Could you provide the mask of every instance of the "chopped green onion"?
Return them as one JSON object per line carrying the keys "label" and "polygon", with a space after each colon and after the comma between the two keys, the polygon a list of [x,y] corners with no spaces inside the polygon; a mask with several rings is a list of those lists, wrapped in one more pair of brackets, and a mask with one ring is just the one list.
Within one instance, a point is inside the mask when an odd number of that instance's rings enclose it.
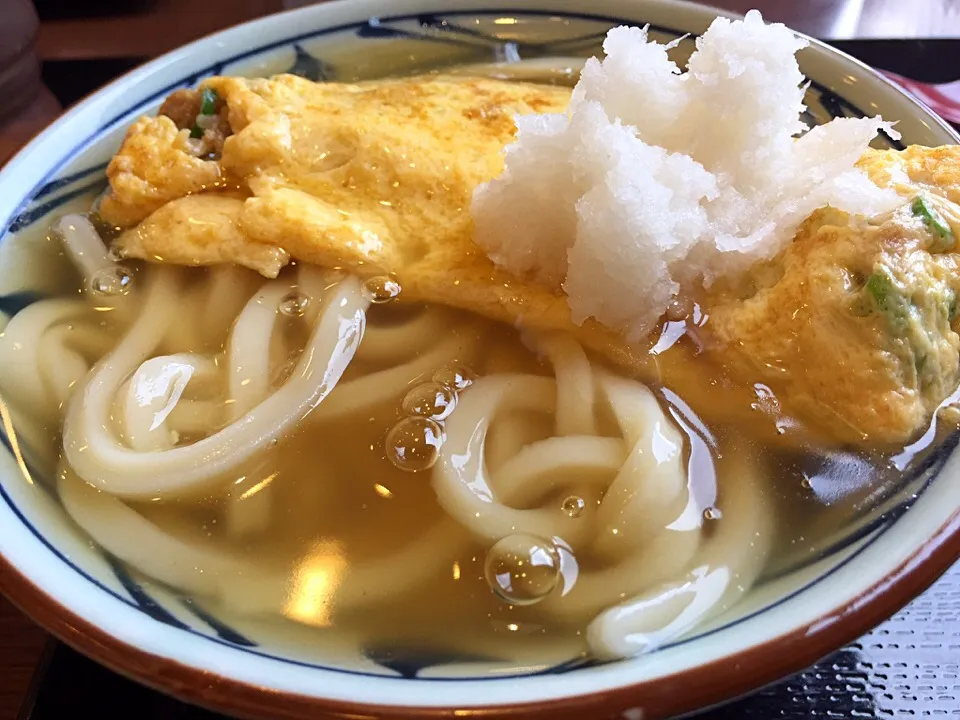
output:
{"label": "chopped green onion", "polygon": [[203,115],[214,115],[217,98],[217,93],[211,89],[207,88],[202,91],[201,97],[200,114]]}
{"label": "chopped green onion", "polygon": [[881,310],[886,311],[890,309],[891,297],[895,291],[892,280],[886,272],[878,271],[872,274],[868,279],[865,285],[866,290],[871,296],[876,304]]}
{"label": "chopped green onion", "polygon": [[204,136],[204,129],[198,126],[199,125],[194,125],[190,132],[190,138],[194,139],[198,139]]}
{"label": "chopped green onion", "polygon": [[952,230],[943,218],[928,202],[922,195],[918,195],[914,200],[911,207],[914,215],[922,219],[929,230],[941,240],[935,249],[941,251],[953,248],[955,240]]}
{"label": "chopped green onion", "polygon": [[880,265],[865,283],[865,291],[872,299],[877,308],[886,318],[890,329],[897,333],[905,331],[910,322],[910,317],[915,311],[909,299],[905,298],[888,268]]}

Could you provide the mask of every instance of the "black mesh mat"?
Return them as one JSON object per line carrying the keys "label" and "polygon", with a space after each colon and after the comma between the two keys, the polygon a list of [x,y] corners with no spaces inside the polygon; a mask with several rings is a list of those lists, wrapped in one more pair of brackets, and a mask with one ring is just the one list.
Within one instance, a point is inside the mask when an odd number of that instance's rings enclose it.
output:
{"label": "black mesh mat", "polygon": [[832,719],[929,717],[960,718],[960,567],[959,563],[928,591],[891,619],[854,643],[825,659],[805,672],[725,707],[695,716],[698,720],[760,720],[814,718]]}

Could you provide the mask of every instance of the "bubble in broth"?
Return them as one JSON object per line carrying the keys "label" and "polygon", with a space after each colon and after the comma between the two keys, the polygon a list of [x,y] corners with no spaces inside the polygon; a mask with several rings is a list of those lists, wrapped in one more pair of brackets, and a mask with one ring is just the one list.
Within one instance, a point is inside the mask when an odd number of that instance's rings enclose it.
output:
{"label": "bubble in broth", "polygon": [[394,465],[403,471],[414,472],[430,469],[438,459],[443,436],[442,427],[433,419],[420,416],[403,418],[386,434],[386,455]]}
{"label": "bubble in broth", "polygon": [[397,298],[400,294],[401,290],[399,283],[387,276],[378,276],[367,279],[362,286],[362,291],[364,295],[371,303],[378,304],[385,303]]}
{"label": "bubble in broth", "polygon": [[714,507],[707,507],[703,512],[703,518],[707,521],[711,521],[718,520],[722,518],[722,512],[718,508]]}
{"label": "bubble in broth", "polygon": [[281,314],[290,317],[302,317],[306,312],[310,303],[310,298],[306,295],[297,291],[293,291],[284,296],[279,302],[278,309]]}
{"label": "bubble in broth", "polygon": [[432,418],[436,420],[442,420],[448,417],[453,411],[456,405],[456,393],[447,386],[436,382],[428,382],[416,386],[407,393],[402,402],[402,409],[406,414]]}
{"label": "bubble in broth", "polygon": [[470,369],[460,366],[452,365],[440,369],[434,373],[432,380],[457,391],[464,390],[474,382],[476,375]]}
{"label": "bubble in broth", "polygon": [[95,273],[89,280],[89,290],[94,294],[102,296],[116,296],[128,293],[133,283],[133,274],[124,267],[116,265],[103,268]]}
{"label": "bubble in broth", "polygon": [[503,538],[493,545],[487,553],[484,565],[484,576],[492,591],[504,601],[514,605],[531,605],[547,597],[559,584],[561,577],[561,565],[559,553],[553,542],[529,534],[514,534]]}
{"label": "bubble in broth", "polygon": [[568,517],[575,518],[581,516],[585,508],[585,502],[583,498],[578,496],[569,496],[564,499],[561,505],[561,509]]}

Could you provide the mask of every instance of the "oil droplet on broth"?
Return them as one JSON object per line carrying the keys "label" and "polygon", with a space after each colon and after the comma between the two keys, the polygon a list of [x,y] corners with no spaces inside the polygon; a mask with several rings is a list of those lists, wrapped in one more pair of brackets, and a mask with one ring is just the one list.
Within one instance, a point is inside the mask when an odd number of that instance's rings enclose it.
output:
{"label": "oil droplet on broth", "polygon": [[278,307],[279,312],[284,315],[290,317],[302,317],[306,312],[310,302],[310,298],[306,295],[297,291],[293,291],[284,296],[280,301]]}
{"label": "oil droplet on broth", "polygon": [[92,294],[103,296],[115,296],[127,294],[132,286],[133,274],[121,266],[109,266],[98,271],[89,279],[89,289]]}
{"label": "oil droplet on broth", "polygon": [[456,405],[456,393],[448,387],[438,382],[428,382],[417,386],[410,390],[403,399],[402,404],[403,411],[408,414],[442,420],[448,417],[453,411]]}
{"label": "oil droplet on broth", "polygon": [[484,576],[491,590],[502,600],[513,605],[531,605],[547,597],[558,585],[561,578],[561,565],[559,553],[552,542],[528,534],[515,534],[503,538],[493,545],[488,552],[484,564]]}
{"label": "oil droplet on broth", "polygon": [[584,499],[578,496],[569,496],[563,500],[561,507],[562,511],[570,518],[576,518],[583,514],[585,507],[585,503]]}
{"label": "oil droplet on broth", "polygon": [[378,304],[386,303],[400,296],[401,288],[398,282],[387,276],[379,276],[367,279],[362,286],[362,291],[364,295],[371,303]]}
{"label": "oil droplet on broth", "polygon": [[950,403],[943,406],[938,410],[937,415],[938,420],[953,426],[956,427],[960,427],[960,407],[955,403]]}
{"label": "oil droplet on broth", "polygon": [[718,520],[722,518],[722,512],[718,508],[712,507],[707,507],[703,512],[703,516],[704,520],[709,521]]}
{"label": "oil droplet on broth", "polygon": [[431,418],[416,416],[402,419],[386,434],[386,453],[391,462],[400,469],[409,472],[415,472],[429,469],[436,463],[442,443],[443,432],[441,426]]}
{"label": "oil droplet on broth", "polygon": [[476,375],[471,371],[465,367],[452,365],[440,369],[433,374],[432,380],[454,390],[458,391],[463,390],[470,386],[476,380]]}

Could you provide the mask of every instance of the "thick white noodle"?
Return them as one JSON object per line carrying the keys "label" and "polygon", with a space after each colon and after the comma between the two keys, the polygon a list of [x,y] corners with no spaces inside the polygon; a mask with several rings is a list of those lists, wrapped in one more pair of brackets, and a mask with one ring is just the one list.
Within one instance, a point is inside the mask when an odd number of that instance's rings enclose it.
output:
{"label": "thick white noodle", "polygon": [[[289,285],[272,281],[264,284],[246,304],[235,323],[229,337],[225,362],[227,370],[229,403],[227,410],[229,421],[234,421],[251,410],[266,398],[270,391],[271,348],[276,333],[280,302],[292,291]],[[225,519],[229,533],[234,537],[249,536],[264,530],[269,526],[273,502],[273,491],[269,483],[264,485],[259,478],[251,478],[232,487],[226,502]]]}
{"label": "thick white noodle", "polygon": [[428,308],[422,310],[411,320],[393,325],[382,326],[372,323],[368,325],[368,332],[357,355],[357,361],[381,363],[394,362],[401,358],[413,357],[432,345],[436,339],[445,336],[451,326],[451,312],[438,308]]}
{"label": "thick white noodle", "polygon": [[433,474],[433,484],[438,500],[445,511],[478,538],[492,543],[508,535],[520,532],[547,538],[565,536],[576,529],[577,521],[564,514],[559,506],[552,509],[518,509],[507,506],[497,497],[488,474],[484,457],[485,438],[490,425],[502,405],[521,410],[553,411],[556,400],[556,382],[547,378],[520,374],[492,376],[478,379],[462,396],[457,408],[448,420],[445,429],[446,438]]}
{"label": "thick white noodle", "polygon": [[579,567],[576,580],[571,588],[567,588],[562,597],[553,596],[544,601],[544,608],[558,618],[571,621],[588,618],[628,598],[676,577],[682,576],[692,560],[701,541],[701,534],[697,531],[676,531],[663,529],[643,545],[634,549],[632,554],[621,560],[605,566],[588,570]]}
{"label": "thick white noodle", "polygon": [[772,540],[772,517],[746,452],[730,453],[737,465],[737,479],[722,486],[718,507],[722,514],[713,535],[701,541],[699,551],[690,563],[688,572],[601,612],[588,627],[588,641],[593,652],[600,657],[626,657],[651,650],[679,637],[706,620],[728,610],[757,580],[766,560]]}
{"label": "thick white noodle", "polygon": [[270,371],[271,345],[275,330],[280,302],[291,290],[288,284],[276,281],[269,281],[249,300],[236,322],[230,335],[227,351],[228,395],[231,403],[228,411],[232,421],[243,416],[264,400],[270,392]]}
{"label": "thick white noodle", "polygon": [[[102,297],[87,290],[83,300],[56,298],[36,301],[11,318],[0,337],[0,390],[8,403],[21,406],[31,415],[45,421],[60,415],[64,405],[89,369],[89,357],[100,358],[113,343],[112,335],[103,329],[107,322],[122,325],[132,317],[137,307],[137,292]],[[92,277],[101,270],[113,268],[117,265],[91,222],[82,215],[73,214],[62,217],[54,229],[60,236],[66,253],[81,273],[88,288]]]}
{"label": "thick white noodle", "polygon": [[346,381],[321,405],[308,418],[308,422],[323,423],[338,420],[350,415],[361,413],[403,395],[416,381],[427,378],[431,373],[447,364],[458,362],[473,355],[479,341],[467,332],[463,338],[452,335],[437,343],[434,337],[427,341],[432,349],[400,365],[366,374]]}
{"label": "thick white noodle", "polygon": [[[285,297],[293,291],[290,286],[276,281],[267,283],[248,301],[234,325],[228,342],[226,362],[228,373],[229,419],[233,421],[248,412],[265,399],[271,390],[271,344],[276,333],[281,304]],[[229,534],[234,537],[245,537],[267,531],[273,518],[275,490],[271,482],[254,475],[233,486],[226,501],[225,518]],[[296,291],[304,296],[308,303],[304,319],[312,324],[318,317],[324,294],[343,278],[307,265],[298,268]]]}
{"label": "thick white noodle", "polygon": [[115,267],[116,264],[105,244],[90,221],[82,215],[70,214],[62,217],[55,225],[55,229],[60,235],[67,254],[80,271],[85,283],[89,282],[98,272]]}
{"label": "thick white noodle", "polygon": [[243,268],[229,265],[211,267],[205,283],[200,284],[199,290],[205,301],[197,325],[201,330],[204,337],[214,348],[218,348],[224,339],[225,329],[230,327],[257,287],[255,275]]}
{"label": "thick white noodle", "polygon": [[320,311],[322,299],[328,292],[346,277],[344,273],[321,268],[308,264],[300,264],[297,268],[297,285],[296,290],[308,298],[308,303],[303,317],[308,324],[312,325]]}
{"label": "thick white noodle", "polygon": [[217,266],[196,272],[201,275],[195,282],[187,283],[178,298],[180,322],[171,323],[157,349],[165,354],[173,354],[182,352],[218,353],[224,343],[227,331],[255,291],[263,286],[262,278],[256,285],[252,284],[251,273],[242,269],[229,266]]}
{"label": "thick white noodle", "polygon": [[594,381],[589,360],[580,345],[570,336],[559,333],[546,333],[539,336],[534,343],[546,354],[553,366],[557,382],[556,434],[560,436],[573,435],[596,435],[594,391]]}
{"label": "thick white noodle", "polygon": [[[668,527],[688,504],[687,479],[683,456],[683,438],[650,391],[637,382],[592,367],[577,344],[550,336],[535,338],[535,345],[548,356],[556,369],[556,382],[533,376],[494,375],[480,379],[464,393],[446,426],[446,440],[432,482],[445,511],[476,538],[490,544],[509,534],[524,533],[555,540],[560,548],[573,548],[573,553],[561,552],[565,577],[562,587],[539,605],[542,611],[568,623],[595,615],[587,639],[593,653],[602,657],[628,656],[670,641],[726,607],[757,579],[765,556],[770,514],[762,504],[746,454],[738,453],[741,465],[720,500],[723,516],[707,537],[698,523],[685,531]],[[516,448],[512,457],[499,457],[492,472],[486,462],[485,445],[491,427],[517,409],[555,416],[555,436]],[[510,505],[528,505],[566,485],[587,492],[593,482],[607,489],[597,509],[587,506],[579,519],[564,518],[557,508],[518,509]],[[620,439],[571,434],[577,428],[596,431],[596,406],[601,401],[620,429]],[[592,565],[578,568],[576,556],[587,549]]]}
{"label": "thick white noodle", "polygon": [[[260,297],[246,303],[254,315],[250,322],[236,322],[224,358],[182,352],[166,356],[147,357],[114,394],[120,406],[108,405],[118,412],[123,442],[135,453],[172,456],[177,434],[207,437],[229,422],[222,400],[187,397],[205,389],[230,366],[230,356],[254,347],[253,342],[239,342],[238,333],[252,336],[262,349],[277,317]],[[106,549],[153,577],[204,597],[215,595],[212,588],[195,579],[233,573],[231,563],[240,561],[200,547],[194,565],[204,571],[180,576],[174,569],[188,563],[184,553],[192,552],[191,541],[173,536],[149,522],[117,497],[81,482],[71,470],[64,489],[65,506]],[[177,270],[154,269],[147,277],[147,301],[142,319],[129,332],[124,345],[94,371],[103,382],[103,371],[134,344],[142,348],[196,344],[197,339],[188,335],[172,336],[163,329],[178,322],[197,298],[205,296],[211,307],[221,307],[224,293],[236,304],[237,287],[225,272],[209,278],[195,290],[196,298],[178,292]],[[455,523],[444,522],[407,547],[350,570],[343,591],[361,605],[411,586],[438,570],[445,553],[437,554],[436,547],[454,547],[457,534]],[[362,407],[402,393],[412,381],[452,361],[468,361],[476,343],[452,337],[419,358],[411,345],[405,348],[414,358],[358,382],[361,400],[366,386],[373,395],[355,407]],[[261,529],[272,517],[272,508],[258,501],[268,495],[269,483],[257,490],[257,477],[230,488],[227,509],[228,528],[234,536]],[[50,301],[21,316],[22,326],[42,335],[46,327],[59,338],[69,332],[64,322],[89,312],[85,304]],[[318,317],[322,299],[320,294],[334,287],[341,277],[301,267],[297,289],[311,297],[304,320]],[[436,317],[437,313],[423,313],[407,323],[417,329],[419,347],[437,338],[423,336],[437,329],[437,322],[423,323],[424,317]],[[127,497],[175,497],[180,493],[154,494],[163,488],[135,488]],[[127,547],[133,535],[157,552],[138,552]],[[332,345],[349,336],[341,322],[328,340]],[[387,327],[381,349],[398,336],[396,326]],[[277,282],[268,294],[278,302],[287,289]],[[59,375],[65,367],[49,365],[56,382],[72,384]],[[402,353],[373,353],[383,361],[401,357]],[[270,609],[276,611],[280,591],[271,593]],[[437,555],[437,562],[423,562],[430,554]],[[26,343],[36,357],[36,341]],[[105,347],[87,349],[102,355]],[[47,319],[36,324],[32,315]],[[267,374],[261,362],[259,376]],[[34,387],[44,390],[38,378]],[[266,609],[265,602],[252,609]],[[341,317],[347,314],[341,301]],[[83,421],[82,413],[72,419]]]}
{"label": "thick white noodle", "polygon": [[488,469],[495,478],[500,467],[522,450],[525,446],[552,435],[552,425],[550,432],[537,425],[546,426],[547,422],[541,422],[542,416],[527,412],[515,412],[505,409],[498,418],[497,422],[491,425],[485,443],[485,458]]}
{"label": "thick white noodle", "polygon": [[677,517],[684,508],[687,493],[686,470],[683,465],[683,438],[674,423],[666,417],[653,394],[640,383],[599,370],[597,374],[599,385],[616,419],[625,440],[632,447],[627,460],[606,492],[599,510],[599,523],[605,530],[598,539],[596,549],[615,558],[627,547],[639,545]]}
{"label": "thick white noodle", "polygon": [[75,388],[81,384],[90,367],[90,363],[75,349],[71,347],[69,341],[76,334],[70,326],[59,325],[48,330],[40,339],[40,363],[39,370],[53,401],[59,410],[63,408]]}
{"label": "thick white noodle", "polygon": [[269,529],[274,518],[275,506],[274,498],[275,490],[270,478],[252,476],[232,485],[226,500],[225,515],[227,530],[231,537],[240,538],[263,533]]}
{"label": "thick white noodle", "polygon": [[407,590],[421,584],[437,574],[449,558],[455,557],[468,542],[454,521],[444,520],[424,532],[420,537],[398,549],[392,549],[376,560],[354,565],[345,575],[337,592],[337,603],[346,608],[367,606],[393,600]]}
{"label": "thick white noodle", "polygon": [[121,388],[120,395],[122,399],[122,422],[125,442],[133,449],[142,452],[167,450],[175,446],[179,438],[177,430],[171,428],[169,421],[173,411],[180,402],[189,382],[195,385],[204,382],[212,382],[219,372],[213,359],[202,355],[183,353],[177,355],[159,356],[145,361]]}
{"label": "thick white noodle", "polygon": [[592,484],[608,485],[610,477],[623,465],[627,454],[622,439],[585,435],[580,436],[552,437],[529,444],[500,466],[493,478],[497,494],[509,497],[513,503],[526,504],[562,487],[575,485],[579,489],[586,489]]}
{"label": "thick white noodle", "polygon": [[181,397],[168,416],[169,427],[181,437],[197,437],[209,435],[225,425],[225,405],[222,399],[210,399],[204,400]]}
{"label": "thick white noodle", "polygon": [[61,500],[70,515],[84,531],[109,553],[152,578],[189,594],[226,601],[239,611],[251,614],[277,611],[281,606],[289,582],[283,575],[264,577],[264,570],[246,558],[209,547],[198,538],[180,537],[154,524],[119,499],[84,482],[68,469],[62,468],[58,488]]}
{"label": "thick white noodle", "polygon": [[114,351],[92,371],[82,392],[71,399],[64,423],[64,449],[67,460],[78,475],[95,486],[124,498],[179,497],[202,492],[289,430],[330,394],[351,360],[362,337],[367,302],[360,290],[359,280],[346,278],[331,294],[292,376],[274,393],[248,413],[216,433],[193,444],[158,452],[138,452],[125,446],[110,432],[108,419],[111,402],[124,378],[153,351],[173,317],[171,311],[180,284],[174,274],[156,273],[147,291],[149,295],[140,316]]}
{"label": "thick white noodle", "polygon": [[[12,317],[0,337],[0,389],[7,401],[27,409],[47,419],[58,414],[62,399],[55,387],[50,387],[47,373],[43,339],[46,334],[64,323],[84,317],[89,311],[89,307],[80,300],[52,299],[31,304]],[[63,387],[64,381],[55,381],[56,386]],[[65,372],[71,373],[69,366]]]}

